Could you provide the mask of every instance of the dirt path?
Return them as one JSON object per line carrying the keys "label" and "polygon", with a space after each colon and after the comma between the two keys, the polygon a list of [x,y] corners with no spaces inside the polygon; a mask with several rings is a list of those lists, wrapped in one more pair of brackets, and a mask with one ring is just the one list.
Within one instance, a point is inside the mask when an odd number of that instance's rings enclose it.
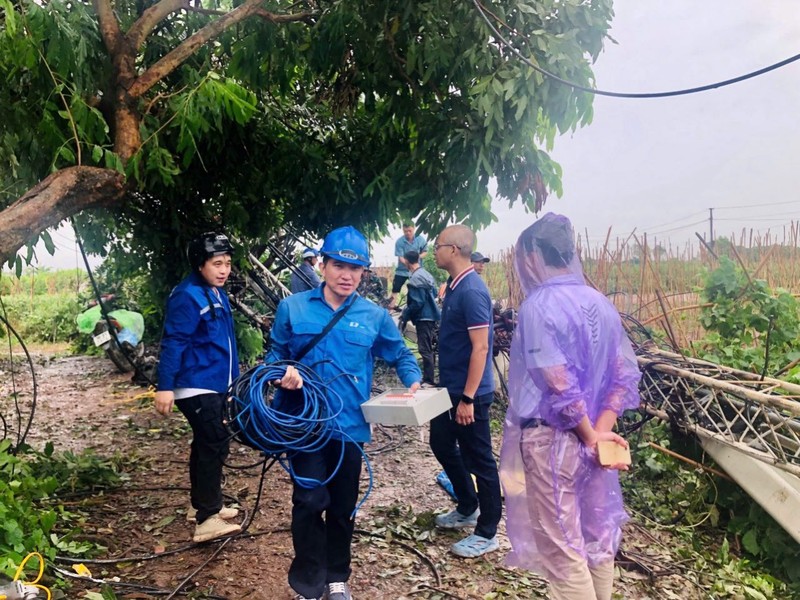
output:
{"label": "dirt path", "polygon": [[[150,399],[141,397],[143,389],[129,384],[129,376],[116,373],[112,364],[102,357],[37,358],[39,396],[34,423],[28,441],[36,448],[51,440],[58,450],[92,449],[103,457],[119,456],[129,478],[124,488],[81,500],[73,508],[86,512],[86,537],[109,548],[104,558],[126,558],[125,562],[107,565],[87,563],[94,577],[171,591],[220,548],[218,544],[192,545],[190,538],[192,529],[185,520],[188,497],[187,465],[190,436],[184,420],[178,412],[166,419],[156,416]],[[447,551],[458,535],[436,532],[432,527],[433,514],[452,508],[452,501],[434,481],[439,469],[427,446],[427,428],[394,428],[377,431],[369,448],[375,487],[357,519],[352,584],[357,599],[401,600],[415,598],[442,599],[545,598],[544,585],[535,576],[502,566],[509,543],[501,533],[501,550],[481,559],[460,560]],[[230,599],[287,600],[293,596],[285,581],[292,551],[289,533],[291,488],[288,476],[277,465],[266,473],[263,495],[246,537],[232,540],[187,584],[199,598],[211,596]],[[660,578],[652,588],[639,574],[620,571],[616,588],[620,598],[701,598],[679,576]],[[258,490],[260,469],[229,470],[224,491],[246,511],[252,512]],[[626,533],[626,547],[653,550],[655,544],[669,546],[671,540],[632,528]],[[255,464],[259,458],[253,450],[235,445],[229,462],[239,465]],[[66,596],[81,599],[85,590],[99,591],[99,585],[79,582]],[[134,589],[119,593],[119,598],[165,598]]]}

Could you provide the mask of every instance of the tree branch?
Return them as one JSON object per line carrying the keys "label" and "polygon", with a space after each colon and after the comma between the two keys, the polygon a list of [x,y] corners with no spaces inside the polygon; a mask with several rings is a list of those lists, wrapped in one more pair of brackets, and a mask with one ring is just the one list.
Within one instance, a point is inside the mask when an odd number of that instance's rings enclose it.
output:
{"label": "tree branch", "polygon": [[314,15],[310,12],[287,14],[278,14],[267,11],[260,6],[263,0],[246,0],[243,4],[206,26],[185,40],[139,76],[128,91],[131,97],[140,97],[167,75],[176,69],[200,47],[219,36],[222,32],[251,16],[258,16],[277,24],[290,22],[307,21]]}
{"label": "tree branch", "polygon": [[145,10],[139,19],[132,25],[127,34],[127,36],[133,48],[139,50],[147,37],[153,30],[157,26],[159,22],[172,13],[189,6],[188,0],[162,0]]}
{"label": "tree branch", "polygon": [[111,55],[115,54],[122,35],[118,21],[111,5],[110,0],[92,0],[93,6],[97,15],[100,31],[105,45]]}
{"label": "tree branch", "polygon": [[218,10],[214,9],[205,9],[201,7],[194,7],[190,5],[186,7],[185,6],[185,10],[199,14],[217,16],[227,14],[227,11]]}
{"label": "tree branch", "polygon": [[49,176],[0,213],[0,263],[5,262],[12,258],[19,248],[44,230],[57,225],[66,218],[86,209],[109,206],[122,202],[126,192],[124,175],[114,170],[91,167],[80,166],[59,170]]}

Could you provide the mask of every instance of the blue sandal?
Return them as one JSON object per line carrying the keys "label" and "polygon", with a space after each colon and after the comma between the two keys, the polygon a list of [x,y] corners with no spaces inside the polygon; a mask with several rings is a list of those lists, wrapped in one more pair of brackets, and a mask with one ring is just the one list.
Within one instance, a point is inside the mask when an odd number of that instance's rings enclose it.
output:
{"label": "blue sandal", "polygon": [[499,549],[499,543],[496,536],[490,539],[473,534],[466,538],[452,545],[451,550],[455,555],[466,558],[474,558],[479,557],[485,554]]}

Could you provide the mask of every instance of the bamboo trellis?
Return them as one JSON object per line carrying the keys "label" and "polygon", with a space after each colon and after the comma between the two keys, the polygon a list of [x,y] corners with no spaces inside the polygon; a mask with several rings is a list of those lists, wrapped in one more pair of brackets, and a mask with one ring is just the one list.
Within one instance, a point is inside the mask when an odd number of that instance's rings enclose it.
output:
{"label": "bamboo trellis", "polygon": [[648,413],[676,424],[685,431],[703,439],[713,439],[755,459],[800,477],[800,386],[775,379],[767,378],[650,347],[646,345],[639,346],[637,352],[643,375],[640,390]]}

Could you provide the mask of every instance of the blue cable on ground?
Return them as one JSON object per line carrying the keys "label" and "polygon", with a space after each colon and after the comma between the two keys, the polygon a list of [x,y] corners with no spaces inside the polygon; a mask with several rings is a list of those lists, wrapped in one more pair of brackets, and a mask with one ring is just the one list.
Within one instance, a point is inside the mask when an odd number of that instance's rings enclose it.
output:
{"label": "blue cable on ground", "polygon": [[[338,425],[336,419],[344,407],[344,400],[308,366],[295,361],[286,360],[254,367],[238,377],[232,384],[228,407],[228,426],[241,443],[275,457],[297,485],[309,489],[325,486],[336,476],[344,458],[345,444],[348,440],[356,445],[362,454],[369,477],[369,484],[364,496],[354,509],[353,517],[367,499],[373,487],[373,474],[370,463],[362,447]],[[317,451],[333,440],[341,440],[341,452],[336,466],[325,481],[297,476],[292,469],[291,459],[298,454]],[[289,365],[297,369],[303,380],[303,386],[297,391],[281,390],[272,383],[282,379]]]}

